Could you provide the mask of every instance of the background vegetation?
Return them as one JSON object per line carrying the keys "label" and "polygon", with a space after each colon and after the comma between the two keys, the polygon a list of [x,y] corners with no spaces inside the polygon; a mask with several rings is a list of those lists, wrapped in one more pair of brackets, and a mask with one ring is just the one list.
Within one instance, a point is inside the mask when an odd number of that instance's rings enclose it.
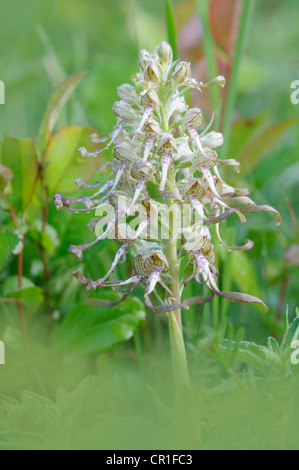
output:
{"label": "background vegetation", "polygon": [[[290,103],[291,81],[298,79],[297,28],[298,4],[296,0],[243,1],[244,17],[238,0],[211,1],[209,10],[207,1],[181,0],[172,2],[137,0],[36,1],[1,1],[0,79],[5,83],[6,104],[0,106],[1,166],[0,193],[0,338],[6,346],[6,364],[0,367],[0,448],[181,448],[298,448],[298,367],[290,364],[291,343],[298,335],[299,235],[298,218],[299,142],[299,107]],[[262,298],[270,308],[267,314],[254,305],[229,303],[223,298],[183,313],[184,332],[193,384],[193,390],[174,391],[168,356],[169,345],[165,318],[144,310],[141,292],[113,309],[94,307],[88,299],[113,299],[108,291],[87,292],[70,274],[79,267],[77,259],[67,251],[70,244],[79,244],[93,238],[86,228],[89,216],[56,210],[52,201],[54,193],[61,191],[72,194],[76,177],[96,178],[97,161],[82,161],[77,151],[94,129],[102,136],[107,136],[116,121],[111,107],[117,98],[116,87],[128,81],[137,68],[137,56],[140,46],[150,50],[167,37],[177,42],[179,57],[191,61],[195,76],[204,80],[216,71],[228,77],[225,91],[191,95],[188,100],[202,108],[208,121],[215,109],[215,125],[226,132],[225,156],[242,161],[240,176],[227,171],[226,178],[234,186],[248,186],[255,202],[272,205],[282,214],[283,224],[277,229],[270,214],[248,216],[248,223],[241,227],[236,217],[225,224],[224,239],[233,244],[250,237],[255,244],[250,253],[226,252],[219,246],[217,250],[222,290],[240,290]],[[113,242],[105,241],[84,258],[84,273],[96,278],[110,266],[115,249]],[[117,276],[127,276],[132,266],[122,265]],[[197,285],[189,288],[191,295],[202,295]],[[101,161],[111,158],[108,150]],[[166,20],[165,2],[170,7]],[[170,22],[173,13],[176,27]]]}

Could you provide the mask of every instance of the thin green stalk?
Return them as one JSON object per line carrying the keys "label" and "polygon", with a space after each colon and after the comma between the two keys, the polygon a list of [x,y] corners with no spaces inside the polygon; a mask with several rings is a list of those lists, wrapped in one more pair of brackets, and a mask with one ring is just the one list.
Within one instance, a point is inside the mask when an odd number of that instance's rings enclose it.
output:
{"label": "thin green stalk", "polygon": [[[171,354],[175,380],[178,386],[190,386],[190,382],[186,354],[182,328],[181,310],[180,308],[168,313]],[[174,233],[169,229],[169,236],[166,248],[167,257],[169,264],[169,273],[171,280],[169,284],[170,289],[176,297],[175,303],[181,304],[180,278],[179,273],[179,263],[177,249],[177,239]],[[165,133],[169,132],[169,119],[168,108],[165,102],[165,80],[161,79],[160,94],[161,101],[165,105],[161,107],[162,128]],[[176,173],[174,168],[167,182],[167,190],[171,192],[176,192]],[[174,198],[166,198],[165,202],[168,204],[169,212],[173,214],[173,221],[181,215],[172,212],[171,209],[175,211],[178,207]]]}
{"label": "thin green stalk", "polygon": [[168,36],[168,41],[171,46],[172,47],[174,60],[176,60],[178,57],[177,39],[176,36],[177,36],[176,31],[175,21],[172,4],[171,0],[165,0],[165,4],[166,20]]}
{"label": "thin green stalk", "polygon": [[[169,333],[170,337],[171,353],[175,378],[177,385],[190,386],[190,381],[187,363],[185,347],[182,328],[181,310],[180,308],[168,313],[169,325]],[[174,234],[170,232],[166,250],[167,254],[167,258],[169,262],[169,272],[171,279],[169,286],[170,290],[175,294],[176,298],[175,302],[180,304],[181,302],[180,282],[179,271],[179,262],[177,254],[177,240]],[[174,170],[168,183],[168,191],[174,191],[175,185],[175,172]],[[170,198],[167,201],[168,207],[178,208],[174,199]],[[175,220],[178,214],[173,213],[173,219]]]}
{"label": "thin green stalk", "polygon": [[[199,14],[201,21],[203,32],[203,44],[206,62],[208,79],[210,81],[218,75],[218,70],[217,63],[214,50],[215,48],[214,40],[211,31],[210,23],[209,18],[209,7],[210,1],[204,0],[197,0],[197,6]],[[214,124],[215,129],[218,129],[220,120],[220,91],[218,87],[211,87],[210,90],[213,108],[215,113]]]}
{"label": "thin green stalk", "polygon": [[172,359],[175,381],[178,386],[190,386],[190,380],[186,356],[184,341],[182,333],[177,322],[177,318],[175,312],[169,312],[169,331],[171,350]]}
{"label": "thin green stalk", "polygon": [[[21,327],[23,342],[24,354],[27,360],[29,356],[28,351],[28,343],[26,325],[25,317],[24,312],[23,303],[21,300],[17,300],[16,304],[18,309]],[[18,285],[18,289],[21,290],[22,288],[23,266],[23,248],[17,256],[17,269]],[[15,229],[18,229],[18,224],[16,215],[13,208],[10,204],[8,200],[4,199],[5,202],[10,212],[11,218]],[[19,241],[23,242],[24,240],[23,236],[21,236]],[[24,221],[22,219],[22,224]]]}
{"label": "thin green stalk", "polygon": [[227,154],[229,148],[231,132],[231,124],[235,101],[237,87],[237,83],[240,64],[246,43],[247,35],[252,17],[255,0],[243,0],[242,8],[235,50],[233,55],[231,71],[228,88],[223,117],[223,133],[225,137],[222,149],[223,155]]}

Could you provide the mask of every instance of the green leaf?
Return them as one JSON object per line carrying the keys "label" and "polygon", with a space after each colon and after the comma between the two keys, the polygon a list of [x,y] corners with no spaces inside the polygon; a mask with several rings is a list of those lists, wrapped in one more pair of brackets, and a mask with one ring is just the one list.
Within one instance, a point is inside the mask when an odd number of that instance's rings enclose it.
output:
{"label": "green leaf", "polygon": [[281,349],[285,350],[290,347],[293,341],[298,339],[299,335],[299,317],[297,316],[290,324],[286,330],[281,344]]}
{"label": "green leaf", "polygon": [[23,213],[31,201],[36,185],[38,174],[38,163],[36,151],[33,141],[30,139],[19,139],[10,137],[5,135],[3,140],[2,157],[2,163],[10,168],[14,175],[11,181],[11,184],[13,196],[11,202],[15,210]]}
{"label": "green leaf", "polygon": [[90,135],[97,132],[94,128],[90,127],[70,126],[66,126],[61,129],[50,138],[48,145],[45,151],[45,162],[47,163],[45,175],[46,183],[51,196],[58,192],[69,193],[73,193],[78,189],[74,181],[80,176],[87,183],[94,174],[100,164],[100,157],[96,158],[84,158],[78,153],[78,148],[82,147],[86,147],[89,151],[93,152],[98,148],[98,144],[91,142]]}
{"label": "green leaf", "polygon": [[5,193],[10,182],[13,177],[13,173],[11,170],[11,169],[4,165],[0,164],[0,198],[2,194]]}
{"label": "green leaf", "polygon": [[17,244],[18,244],[19,240],[18,236],[12,232],[7,230],[3,234],[0,230],[0,269],[2,269],[4,265],[13,251]]}
{"label": "green leaf", "polygon": [[40,154],[43,154],[52,132],[62,109],[78,84],[87,72],[82,72],[71,75],[67,78],[58,85],[53,92],[49,100],[43,117],[41,123],[38,133],[37,138],[37,147]]}
{"label": "green leaf", "polygon": [[269,338],[268,336],[267,342],[268,348],[272,350],[275,353],[279,355],[280,355],[280,347],[277,341],[274,337],[270,336]]}
{"label": "green leaf", "polygon": [[22,280],[22,287],[20,290],[18,287],[18,276],[10,276],[3,284],[2,291],[2,295],[6,298],[10,298],[22,301],[24,306],[25,314],[34,314],[42,301],[43,301],[43,294],[42,290],[38,287],[34,286],[30,279],[23,277]]}
{"label": "green leaf", "polygon": [[[18,285],[18,276],[16,275],[12,275],[14,276],[10,276],[3,282],[1,291],[3,296],[7,296],[19,290]],[[22,277],[22,289],[25,289],[30,288],[34,286],[33,282],[29,279],[25,277]]]}
{"label": "green leaf", "polygon": [[42,246],[49,255],[53,255],[56,249],[60,243],[56,229],[47,223],[44,232],[42,229],[42,224],[40,220],[36,220],[35,225],[36,229],[29,230],[26,235]]}
{"label": "green leaf", "polygon": [[253,342],[240,341],[237,345],[235,341],[231,341],[224,339],[221,344],[221,348],[225,351],[234,351],[235,358],[240,360],[260,370],[264,371],[272,364],[280,364],[280,357],[274,352],[268,348],[257,344]]}
{"label": "green leaf", "polygon": [[87,305],[80,305],[71,310],[67,315],[61,326],[57,342],[58,348],[65,351],[83,355],[98,354],[108,350],[112,348],[123,341],[131,338],[145,317],[144,306],[137,298],[131,298],[112,308],[103,307],[99,308]]}
{"label": "green leaf", "polygon": [[293,125],[299,122],[299,118],[290,118],[283,121],[277,123],[268,127],[262,131],[247,143],[245,146],[237,156],[237,158],[241,164],[241,174],[243,175],[254,168],[258,163],[265,153],[269,152],[277,143],[281,138],[289,129]]}

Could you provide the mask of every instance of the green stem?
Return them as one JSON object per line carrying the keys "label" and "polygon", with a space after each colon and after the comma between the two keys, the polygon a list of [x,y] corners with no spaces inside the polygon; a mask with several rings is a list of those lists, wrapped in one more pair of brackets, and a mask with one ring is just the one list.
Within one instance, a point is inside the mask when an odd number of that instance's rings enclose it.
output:
{"label": "green stem", "polygon": [[[24,311],[23,307],[23,303],[21,300],[17,300],[16,304],[18,309],[21,327],[23,342],[24,354],[27,360],[29,356],[28,351],[28,345],[26,325]],[[18,285],[18,289],[21,290],[22,288],[23,266],[23,247],[17,257],[17,267]],[[4,200],[10,212],[11,218],[15,229],[18,229],[18,224],[16,215],[13,208],[7,199]],[[19,240],[23,242],[24,240],[23,235]]]}
{"label": "green stem", "polygon": [[237,86],[238,74],[241,60],[244,50],[253,10],[255,0],[243,0],[240,22],[238,30],[236,46],[233,56],[231,72],[228,85],[228,89],[224,111],[223,116],[223,124],[224,144],[222,148],[223,155],[227,154],[229,148],[231,132],[231,121],[234,108]]}
{"label": "green stem", "polygon": [[[182,327],[181,310],[180,308],[168,313],[171,354],[175,381],[178,386],[190,386],[190,380],[189,375],[184,341]],[[169,273],[170,277],[169,288],[177,298],[173,303],[181,303],[180,279],[179,272],[179,263],[177,249],[177,239],[175,233],[169,229],[168,240],[166,247],[166,254],[169,265]],[[161,111],[162,122],[161,124],[164,132],[169,132],[169,121],[168,108],[165,102],[165,82],[160,89],[161,95],[160,97],[163,104]],[[180,217],[180,208],[174,198],[165,198],[169,209],[169,214],[173,213],[173,221],[170,222],[170,228],[173,224],[177,217]],[[174,167],[167,183],[167,191],[176,192],[176,172]],[[178,209],[179,213],[175,213]]]}
{"label": "green stem", "polygon": [[[174,374],[177,385],[190,385],[190,381],[187,363],[185,347],[182,328],[181,310],[180,308],[168,313],[171,352]],[[177,243],[171,234],[167,244],[166,252],[169,265],[169,272],[171,279],[169,286],[170,290],[175,294],[176,298],[175,302],[180,303],[181,301],[179,271],[179,263],[177,255]]]}

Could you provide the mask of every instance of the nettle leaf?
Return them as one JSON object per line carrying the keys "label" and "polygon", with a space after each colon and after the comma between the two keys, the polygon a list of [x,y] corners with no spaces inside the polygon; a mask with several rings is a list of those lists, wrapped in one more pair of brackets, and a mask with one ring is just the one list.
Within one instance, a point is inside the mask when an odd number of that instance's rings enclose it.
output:
{"label": "nettle leaf", "polygon": [[277,341],[274,337],[270,336],[269,338],[268,336],[267,342],[268,348],[272,350],[275,353],[279,355],[280,355],[281,351],[280,352],[280,347]]}
{"label": "nettle leaf", "polygon": [[299,317],[297,316],[290,324],[286,330],[281,344],[281,350],[285,350],[290,347],[293,341],[298,339],[299,337]]}
{"label": "nettle leaf", "polygon": [[0,197],[5,193],[7,189],[9,184],[13,177],[13,173],[11,169],[4,165],[0,164]]}
{"label": "nettle leaf", "polygon": [[78,148],[85,147],[92,153],[98,148],[98,144],[93,143],[90,138],[90,135],[95,133],[98,135],[97,131],[91,127],[67,126],[62,128],[50,138],[48,145],[45,151],[45,162],[47,163],[45,175],[47,187],[51,196],[58,192],[69,193],[73,193],[78,189],[74,181],[80,176],[87,183],[100,165],[100,158],[84,158],[78,153]]}
{"label": "nettle leaf", "polygon": [[58,85],[53,92],[49,100],[43,117],[41,123],[38,133],[37,138],[37,148],[41,155],[44,152],[60,113],[63,107],[66,103],[80,81],[85,76],[87,72],[82,72],[71,75],[67,78]]}
{"label": "nettle leaf", "polygon": [[11,202],[15,210],[23,213],[31,201],[36,185],[38,174],[38,162],[36,150],[33,141],[30,139],[21,139],[10,137],[6,135],[4,137],[2,149],[2,163],[10,168],[13,173],[13,177],[11,181],[11,185],[13,196]]}
{"label": "nettle leaf", "polygon": [[18,244],[19,240],[18,236],[11,231],[8,230],[4,232],[4,233],[0,231],[0,269],[2,269],[4,265],[7,261],[9,257],[12,253],[17,244]]}
{"label": "nettle leaf", "polygon": [[65,318],[61,326],[57,341],[58,348],[68,352],[85,355],[98,354],[108,350],[120,343],[131,338],[145,317],[144,306],[140,300],[134,297],[130,299],[122,302],[116,306],[108,308],[104,307],[99,308],[87,305],[80,305],[71,310]]}
{"label": "nettle leaf", "polygon": [[221,343],[221,348],[225,351],[234,351],[235,358],[240,360],[260,370],[264,371],[273,364],[277,365],[281,362],[278,354],[272,350],[264,346],[259,345],[253,342],[240,341],[237,345],[235,341],[231,341],[224,339]]}
{"label": "nettle leaf", "polygon": [[40,304],[43,300],[43,293],[41,289],[33,284],[31,280],[24,277],[22,277],[22,287],[23,288],[19,289],[18,284],[18,276],[11,276],[5,280],[2,287],[2,293],[3,297],[8,298],[19,300],[23,301],[24,309],[26,314],[34,314],[37,310]]}
{"label": "nettle leaf", "polygon": [[270,126],[263,130],[246,144],[237,156],[237,160],[241,162],[241,169],[240,174],[243,175],[254,168],[258,163],[265,153],[269,152],[278,142],[282,137],[289,129],[293,125],[299,122],[299,118],[289,118]]}

